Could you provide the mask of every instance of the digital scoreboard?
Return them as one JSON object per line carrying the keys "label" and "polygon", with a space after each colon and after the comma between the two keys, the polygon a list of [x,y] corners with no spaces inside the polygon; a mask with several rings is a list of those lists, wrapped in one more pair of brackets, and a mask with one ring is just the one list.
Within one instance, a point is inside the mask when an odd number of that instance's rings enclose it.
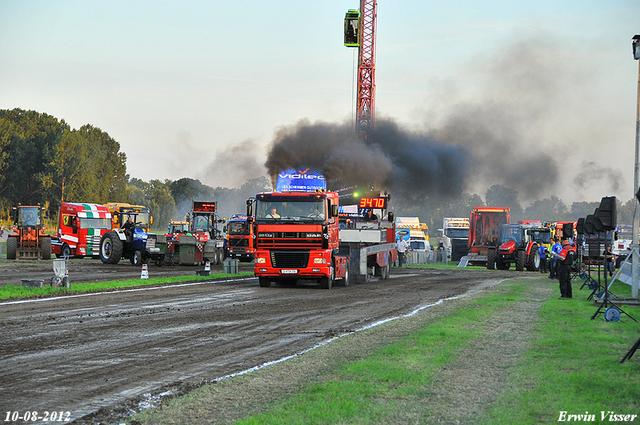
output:
{"label": "digital scoreboard", "polygon": [[386,209],[387,205],[387,198],[383,197],[364,197],[360,199],[358,209]]}
{"label": "digital scoreboard", "polygon": [[196,212],[206,212],[215,213],[216,211],[216,202],[193,201],[193,211]]}

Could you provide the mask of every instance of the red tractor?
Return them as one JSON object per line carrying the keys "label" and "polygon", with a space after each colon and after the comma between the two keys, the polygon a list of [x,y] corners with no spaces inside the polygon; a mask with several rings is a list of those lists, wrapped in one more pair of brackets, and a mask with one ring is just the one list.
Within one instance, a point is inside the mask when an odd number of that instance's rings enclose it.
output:
{"label": "red tractor", "polygon": [[548,244],[550,240],[550,229],[541,227],[533,227],[532,225],[514,224],[502,225],[501,232],[501,238],[499,247],[490,247],[487,254],[487,269],[493,269],[508,270],[511,264],[515,263],[516,270],[521,271],[538,271],[540,264],[540,255],[538,249],[540,245]]}
{"label": "red tractor", "polygon": [[33,206],[23,206],[19,204],[12,208],[12,218],[14,222],[14,231],[8,235],[7,244],[7,259],[51,259],[51,239],[50,235],[44,232],[44,208],[39,205]]}

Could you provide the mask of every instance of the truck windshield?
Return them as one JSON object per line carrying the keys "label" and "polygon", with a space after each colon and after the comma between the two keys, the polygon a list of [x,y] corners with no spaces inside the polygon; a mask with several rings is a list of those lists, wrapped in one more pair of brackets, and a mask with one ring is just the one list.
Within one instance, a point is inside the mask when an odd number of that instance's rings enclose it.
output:
{"label": "truck windshield", "polygon": [[239,221],[237,222],[229,222],[228,225],[228,234],[231,235],[248,235],[249,233],[248,225],[246,221]]}
{"label": "truck windshield", "polygon": [[79,220],[81,229],[111,229],[111,220],[108,218],[80,218]]}
{"label": "truck windshield", "polygon": [[467,228],[448,228],[446,229],[445,230],[445,236],[449,237],[450,238],[468,238],[469,236],[469,229]]}
{"label": "truck windshield", "polygon": [[323,199],[312,198],[307,200],[302,200],[298,199],[294,200],[260,200],[257,202],[256,215],[256,220],[263,222],[299,222],[303,223],[316,222],[324,222],[326,217],[325,204]]}

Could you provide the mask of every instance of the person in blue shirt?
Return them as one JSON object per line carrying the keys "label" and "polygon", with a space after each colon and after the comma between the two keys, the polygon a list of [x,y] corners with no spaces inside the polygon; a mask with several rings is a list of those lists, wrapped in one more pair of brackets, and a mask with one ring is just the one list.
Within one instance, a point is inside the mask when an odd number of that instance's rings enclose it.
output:
{"label": "person in blue shirt", "polygon": [[543,245],[541,244],[538,249],[538,250],[540,257],[540,272],[543,273],[547,273],[547,257],[546,252],[547,248]]}
{"label": "person in blue shirt", "polygon": [[[550,271],[549,279],[556,279],[559,277],[558,272],[558,260],[554,255],[549,258],[551,259],[549,267]],[[557,254],[562,250],[562,246],[559,242],[558,237],[554,238],[554,243],[551,248],[551,252]]]}

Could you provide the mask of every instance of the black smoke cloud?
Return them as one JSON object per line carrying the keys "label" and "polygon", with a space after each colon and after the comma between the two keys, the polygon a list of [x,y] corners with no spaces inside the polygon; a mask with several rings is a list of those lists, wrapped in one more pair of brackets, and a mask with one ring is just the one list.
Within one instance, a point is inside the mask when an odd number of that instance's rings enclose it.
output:
{"label": "black smoke cloud", "polygon": [[312,124],[304,119],[293,126],[281,128],[277,131],[270,147],[265,165],[274,185],[278,174],[285,169],[311,168],[321,170],[331,189],[367,184],[378,190],[385,190],[414,199],[429,196],[437,196],[442,198],[459,196],[462,192],[467,174],[467,153],[460,147],[443,144],[422,134],[403,130],[391,119],[378,119],[375,128],[366,139],[357,136],[353,126],[349,123],[338,124],[321,122]]}
{"label": "black smoke cloud", "polygon": [[608,189],[615,192],[619,190],[623,180],[622,171],[610,167],[600,166],[593,161],[584,161],[581,166],[573,181],[574,184],[577,188],[582,189],[588,188],[596,182],[604,182]]}

